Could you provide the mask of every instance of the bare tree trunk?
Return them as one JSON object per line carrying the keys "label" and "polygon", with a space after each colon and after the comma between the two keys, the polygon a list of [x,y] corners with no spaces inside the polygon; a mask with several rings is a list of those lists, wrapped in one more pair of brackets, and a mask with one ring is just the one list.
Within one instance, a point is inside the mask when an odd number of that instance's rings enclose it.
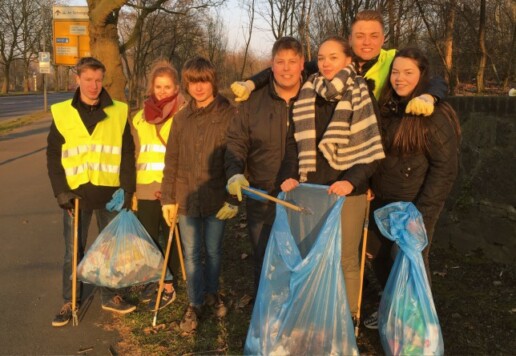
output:
{"label": "bare tree trunk", "polygon": [[[505,75],[504,73],[503,90],[506,91],[509,89],[509,85],[510,81],[514,74],[513,72],[514,68],[514,60],[510,60],[509,59],[507,67]],[[509,58],[513,59],[515,57],[516,53],[516,22],[513,27],[512,33],[512,37],[511,46],[509,53]]]}
{"label": "bare tree trunk", "polygon": [[445,49],[445,79],[449,85],[451,96],[455,93],[456,82],[452,74],[453,70],[453,36],[455,20],[456,6],[456,0],[454,0],[449,2],[448,12],[448,16],[446,20],[446,25],[444,45]]}
{"label": "bare tree trunk", "polygon": [[479,33],[479,40],[478,45],[479,43],[480,58],[478,70],[476,78],[477,80],[477,93],[481,93],[485,90],[484,81],[484,76],[487,60],[487,56],[485,42],[485,33],[486,11],[486,0],[481,0],[480,5],[480,10]]}
{"label": "bare tree trunk", "polygon": [[4,94],[8,93],[10,84],[10,62],[4,64],[4,79],[1,91],[2,94]]}
{"label": "bare tree trunk", "polygon": [[248,53],[253,31],[255,14],[255,0],[250,0],[250,1],[247,8],[249,20],[248,36],[246,40],[245,45],[244,55],[242,67],[240,74],[240,78],[243,78],[244,76],[245,69],[247,62]]}
{"label": "bare tree trunk", "polygon": [[388,46],[390,48],[395,48],[395,38],[394,34],[395,30],[395,22],[400,22],[399,21],[395,21],[394,17],[394,1],[392,0],[388,0],[388,5],[387,3],[388,11],[388,33],[389,37]]}
{"label": "bare tree trunk", "polygon": [[126,79],[122,67],[118,39],[118,29],[117,25],[119,9],[127,2],[124,0],[88,0],[89,14],[90,21],[89,22],[90,46],[92,56],[100,60],[106,67],[106,72],[103,84],[104,88],[108,91],[112,98],[117,100],[126,101],[125,91]]}

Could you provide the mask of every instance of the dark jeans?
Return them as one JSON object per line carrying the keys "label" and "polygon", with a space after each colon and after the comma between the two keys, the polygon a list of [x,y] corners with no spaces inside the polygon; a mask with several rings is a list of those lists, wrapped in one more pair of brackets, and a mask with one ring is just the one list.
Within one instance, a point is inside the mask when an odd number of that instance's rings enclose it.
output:
{"label": "dark jeans", "polygon": [[[101,209],[89,210],[79,209],[78,246],[78,264],[84,255],[89,228],[93,214],[95,214],[97,223],[98,231],[102,231],[117,214],[119,212],[110,212],[105,209]],[[63,298],[65,303],[71,301],[72,297],[72,282],[71,277],[72,273],[73,253],[73,219],[66,210],[63,210],[63,216],[65,251],[63,267]],[[116,289],[100,287],[102,303],[109,301],[116,293]],[[82,288],[81,283],[77,282],[77,301],[80,301]]]}
{"label": "dark jeans", "polygon": [[181,229],[181,239],[183,243],[185,266],[187,277],[187,291],[190,304],[200,308],[204,304],[204,293],[214,294],[218,292],[222,255],[222,244],[224,233],[225,221],[217,219],[214,214],[206,217],[191,217],[183,215],[178,215],[179,225]]}
{"label": "dark jeans", "polygon": [[247,224],[250,241],[253,249],[254,265],[254,294],[257,294],[264,257],[272,227],[275,213],[275,205],[251,199],[246,199],[247,217]]}
{"label": "dark jeans", "polygon": [[[159,200],[138,200],[138,210],[136,214],[139,220],[156,244],[164,256],[168,240],[169,232],[169,228],[163,217],[161,204]],[[169,258],[168,265],[172,272],[173,276],[177,276],[177,272],[180,265],[178,251],[172,243]]]}

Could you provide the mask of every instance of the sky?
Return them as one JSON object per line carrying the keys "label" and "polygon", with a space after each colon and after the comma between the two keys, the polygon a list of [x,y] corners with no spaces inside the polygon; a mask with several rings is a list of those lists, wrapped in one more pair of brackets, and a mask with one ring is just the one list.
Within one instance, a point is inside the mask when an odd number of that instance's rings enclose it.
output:
{"label": "sky", "polygon": [[[226,3],[213,11],[218,11],[224,21],[224,24],[228,38],[228,45],[230,50],[242,49],[245,44],[245,39],[247,35],[248,14],[241,4],[242,0],[226,0]],[[274,38],[270,30],[265,30],[269,27],[259,15],[255,14],[255,28],[253,31],[250,49],[257,55],[261,57],[268,58],[271,49],[274,42]],[[66,2],[71,6],[87,6],[86,0],[70,0]]]}

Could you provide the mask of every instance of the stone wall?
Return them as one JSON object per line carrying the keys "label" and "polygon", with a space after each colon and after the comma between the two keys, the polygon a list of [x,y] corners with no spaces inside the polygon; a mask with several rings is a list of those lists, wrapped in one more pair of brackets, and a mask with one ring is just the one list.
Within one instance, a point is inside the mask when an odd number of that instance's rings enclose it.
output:
{"label": "stone wall", "polygon": [[435,240],[436,245],[451,245],[457,249],[463,251],[482,249],[485,254],[497,261],[513,264],[516,260],[516,186],[515,182],[516,168],[515,154],[516,150],[516,97],[451,97],[447,99],[459,115],[462,131],[460,170],[459,176],[445,207],[436,231]]}

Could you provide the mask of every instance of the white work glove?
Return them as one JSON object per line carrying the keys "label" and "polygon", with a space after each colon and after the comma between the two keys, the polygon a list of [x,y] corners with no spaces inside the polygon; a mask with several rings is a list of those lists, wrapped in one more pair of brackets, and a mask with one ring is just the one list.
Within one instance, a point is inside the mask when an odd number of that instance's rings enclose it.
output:
{"label": "white work glove", "polygon": [[429,94],[423,94],[410,100],[406,107],[405,113],[409,114],[418,115],[429,116],[433,113],[434,109],[434,97]]}
{"label": "white work glove", "polygon": [[249,183],[243,174],[235,174],[228,180],[226,188],[230,195],[236,195],[239,201],[242,201],[242,194],[241,187],[244,186],[249,187]]}
{"label": "white work glove", "polygon": [[233,82],[231,85],[231,89],[233,92],[235,96],[235,101],[237,102],[246,101],[249,97],[252,92],[255,88],[255,85],[253,81],[249,80],[248,80],[244,82],[240,81]]}
{"label": "white work glove", "polygon": [[226,202],[225,202],[222,208],[217,212],[216,217],[216,218],[220,220],[224,220],[233,218],[237,215],[238,211],[238,206],[233,205]]}
{"label": "white work glove", "polygon": [[168,226],[171,227],[174,222],[177,218],[178,204],[166,204],[162,206],[162,211],[163,217]]}

